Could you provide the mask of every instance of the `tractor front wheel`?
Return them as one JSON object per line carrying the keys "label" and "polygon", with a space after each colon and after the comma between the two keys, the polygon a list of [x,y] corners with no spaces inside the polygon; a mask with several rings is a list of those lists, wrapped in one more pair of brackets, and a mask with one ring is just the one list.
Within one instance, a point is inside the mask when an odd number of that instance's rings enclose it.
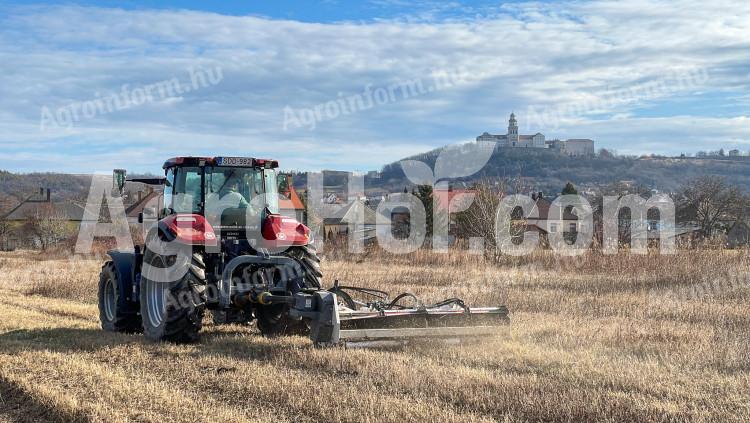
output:
{"label": "tractor front wheel", "polygon": [[133,333],[142,331],[141,320],[137,312],[137,307],[133,310],[128,309],[123,300],[120,290],[119,276],[112,261],[108,261],[103,265],[100,275],[98,294],[99,313],[101,325],[103,330],[113,332],[120,332]]}

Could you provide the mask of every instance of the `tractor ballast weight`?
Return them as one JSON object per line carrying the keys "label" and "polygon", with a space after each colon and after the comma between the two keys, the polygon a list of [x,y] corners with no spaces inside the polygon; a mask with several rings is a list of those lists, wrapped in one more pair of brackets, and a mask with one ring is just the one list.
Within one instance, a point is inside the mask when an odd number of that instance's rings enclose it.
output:
{"label": "tractor ballast weight", "polygon": [[[263,335],[307,334],[316,345],[331,345],[361,341],[423,337],[485,336],[497,333],[498,327],[509,322],[506,307],[470,308],[456,298],[425,306],[414,294],[404,293],[391,300],[386,292],[371,289],[342,286],[337,281],[327,290],[322,287],[320,261],[313,246],[310,230],[300,222],[280,215],[270,196],[277,195],[275,161],[250,158],[224,157],[208,158],[182,157],[168,160],[164,165],[165,178],[139,179],[141,183],[151,183],[166,188],[162,207],[143,247],[138,246],[131,252],[110,251],[111,260],[103,265],[99,288],[99,305],[102,328],[112,331],[142,331],[149,339],[181,342],[197,340],[205,310],[213,313],[215,323],[246,323],[255,320]],[[184,271],[172,279],[160,282],[151,271],[176,267]],[[213,201],[232,197],[238,205],[212,212]],[[178,252],[153,248],[158,243],[177,243]],[[252,203],[261,193],[265,202],[255,209]],[[118,194],[124,192],[122,183],[117,185]],[[117,176],[124,177],[124,170],[117,170]]]}

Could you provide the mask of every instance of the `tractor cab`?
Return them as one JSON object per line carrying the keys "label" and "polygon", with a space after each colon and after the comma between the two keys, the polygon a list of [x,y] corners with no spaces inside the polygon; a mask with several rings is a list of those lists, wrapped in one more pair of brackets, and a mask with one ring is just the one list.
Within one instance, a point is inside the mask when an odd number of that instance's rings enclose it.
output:
{"label": "tractor cab", "polygon": [[158,208],[145,208],[139,217],[140,224],[147,217],[156,218],[160,238],[192,246],[221,247],[219,250],[232,256],[268,250],[282,251],[292,247],[312,244],[311,230],[296,219],[280,215],[277,173],[278,161],[245,157],[175,157],[166,161],[163,166],[165,178],[127,178],[125,169],[114,169],[112,195],[122,195],[127,181],[161,186],[163,191]]}
{"label": "tractor cab", "polygon": [[159,217],[163,218],[178,214],[200,215],[225,239],[249,239],[260,233],[264,220],[270,216],[278,215],[277,162],[250,158],[222,157],[211,158],[180,157],[167,160],[163,166],[165,171],[164,204]]}

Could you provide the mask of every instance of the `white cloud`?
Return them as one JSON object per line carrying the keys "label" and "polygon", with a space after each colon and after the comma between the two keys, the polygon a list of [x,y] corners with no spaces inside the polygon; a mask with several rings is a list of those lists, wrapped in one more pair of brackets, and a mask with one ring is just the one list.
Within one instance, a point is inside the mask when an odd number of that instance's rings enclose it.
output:
{"label": "white cloud", "polygon": [[[528,105],[563,105],[599,98],[611,87],[626,87],[659,79],[673,70],[689,67],[711,71],[700,96],[721,93],[740,99],[749,92],[750,4],[738,1],[699,1],[657,2],[640,0],[631,2],[596,1],[590,2],[509,4],[475,19],[438,20],[444,9],[437,8],[408,19],[362,23],[317,24],[186,11],[119,10],[68,6],[8,8],[0,20],[0,115],[0,155],[11,169],[41,168],[86,171],[92,162],[154,171],[168,155],[226,153],[273,156],[289,167],[316,169],[328,167],[366,170],[420,151],[468,139],[484,131],[503,131],[508,111],[524,112]],[[750,139],[744,115],[748,115],[747,102],[739,101],[733,115],[686,115],[681,109],[652,118],[639,117],[636,109],[665,99],[661,98],[626,104],[609,111],[611,119],[597,120],[585,115],[565,122],[558,130],[534,128],[551,136],[591,137],[601,146],[636,152],[665,152],[717,148],[717,141],[741,145]],[[132,88],[174,78],[187,80],[189,66],[221,67],[224,77],[219,84],[162,101],[79,121],[71,131],[39,131],[41,107],[53,109],[119,91],[125,83]],[[284,107],[306,108],[362,92],[366,86],[381,87],[416,78],[428,79],[433,70],[469,69],[473,82],[399,101],[319,123],[313,132],[302,128],[283,132]],[[12,162],[37,156],[37,165]]]}

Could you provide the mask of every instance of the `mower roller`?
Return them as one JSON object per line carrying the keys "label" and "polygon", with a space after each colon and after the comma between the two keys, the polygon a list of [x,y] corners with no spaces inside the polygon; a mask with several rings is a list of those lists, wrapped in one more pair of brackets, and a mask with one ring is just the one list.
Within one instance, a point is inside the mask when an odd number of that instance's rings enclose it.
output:
{"label": "mower roller", "polygon": [[[296,220],[279,214],[275,161],[240,157],[177,157],[164,163],[165,177],[129,180],[153,185],[165,194],[159,197],[158,211],[146,208],[139,217],[141,224],[148,215],[154,219],[143,246],[137,246],[133,252],[109,251],[111,260],[103,265],[99,285],[99,308],[102,328],[109,331],[140,332],[153,341],[189,342],[197,340],[205,312],[211,312],[215,323],[247,323],[255,321],[262,335],[306,334],[317,345],[417,338],[449,338],[493,335],[510,320],[504,306],[471,308],[455,297],[433,304],[425,304],[409,292],[392,298],[384,291],[340,285],[337,280],[329,290],[322,287],[320,261],[313,245],[309,228]],[[126,182],[124,169],[115,171],[115,190],[121,196]]]}
{"label": "mower roller", "polygon": [[[452,338],[470,336],[485,336],[497,334],[498,326],[509,323],[508,312],[505,307],[493,307],[471,308],[458,298],[452,298],[430,305],[426,305],[412,293],[402,293],[391,300],[386,292],[367,288],[344,286],[335,281],[334,286],[328,291],[336,295],[337,305],[335,309],[333,343],[384,340],[382,339],[397,340],[412,338]],[[356,301],[354,293],[366,296],[366,301]],[[408,306],[402,303],[410,300]]]}

